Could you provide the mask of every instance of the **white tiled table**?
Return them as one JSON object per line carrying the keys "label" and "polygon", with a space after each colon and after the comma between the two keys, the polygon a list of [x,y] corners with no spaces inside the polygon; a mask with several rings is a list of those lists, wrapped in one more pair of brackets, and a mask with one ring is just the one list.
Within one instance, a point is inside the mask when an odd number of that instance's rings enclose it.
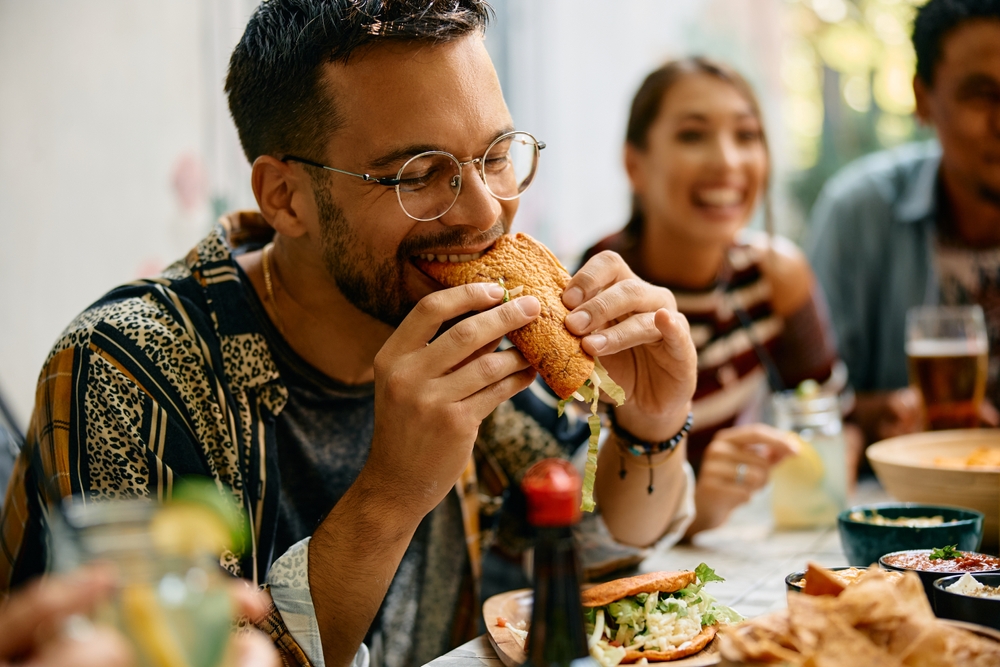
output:
{"label": "white tiled table", "polygon": [[[749,504],[737,510],[724,527],[697,535],[693,544],[679,545],[665,553],[648,558],[641,566],[641,571],[693,569],[701,562],[707,563],[727,581],[712,584],[710,591],[720,602],[732,607],[745,616],[754,617],[786,606],[785,576],[791,572],[804,570],[807,562],[814,561],[827,566],[847,565],[836,528],[788,532],[774,531],[766,496],[760,496]],[[430,662],[426,667],[503,667],[484,635]],[[873,479],[860,484],[851,500],[853,505],[890,499]]]}

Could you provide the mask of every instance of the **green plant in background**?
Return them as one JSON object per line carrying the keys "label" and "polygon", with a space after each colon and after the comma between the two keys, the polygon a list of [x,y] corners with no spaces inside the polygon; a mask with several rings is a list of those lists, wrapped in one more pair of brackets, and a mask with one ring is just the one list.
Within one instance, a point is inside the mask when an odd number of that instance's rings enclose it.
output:
{"label": "green plant in background", "polygon": [[792,165],[797,171],[791,178],[790,191],[807,214],[826,180],[849,161],[873,151],[933,135],[928,129],[920,127],[913,118],[914,102],[911,82],[915,69],[915,56],[910,39],[915,9],[927,0],[787,0],[785,17],[789,39],[782,55],[781,73],[786,92],[783,114],[792,154]]}

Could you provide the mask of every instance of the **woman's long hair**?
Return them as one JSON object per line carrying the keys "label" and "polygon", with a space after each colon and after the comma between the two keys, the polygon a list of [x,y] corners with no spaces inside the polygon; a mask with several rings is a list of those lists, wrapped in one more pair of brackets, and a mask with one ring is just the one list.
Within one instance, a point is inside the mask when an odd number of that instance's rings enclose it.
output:
{"label": "woman's long hair", "polygon": [[[668,62],[648,75],[637,92],[632,102],[626,134],[626,142],[639,150],[646,151],[649,130],[659,115],[663,99],[672,87],[685,76],[691,74],[703,74],[715,77],[733,86],[746,100],[761,126],[761,138],[768,160],[769,175],[765,182],[765,191],[763,200],[765,228],[769,235],[773,233],[773,222],[769,190],[771,160],[758,98],[745,78],[726,64],[701,56],[695,56]],[[624,230],[630,242],[637,242],[641,236],[644,223],[644,217],[638,196],[633,193],[631,217]]]}

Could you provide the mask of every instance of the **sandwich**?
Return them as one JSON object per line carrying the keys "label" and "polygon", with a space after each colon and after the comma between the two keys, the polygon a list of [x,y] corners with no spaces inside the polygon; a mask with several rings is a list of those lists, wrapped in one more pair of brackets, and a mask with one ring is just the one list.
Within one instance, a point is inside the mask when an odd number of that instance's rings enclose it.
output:
{"label": "sandwich", "polygon": [[504,287],[509,297],[532,295],[539,300],[541,307],[540,315],[527,325],[509,333],[508,338],[561,399],[568,399],[591,377],[595,369],[595,360],[581,348],[581,338],[569,332],[563,322],[570,312],[563,303],[562,295],[571,277],[549,250],[527,234],[501,236],[492,248],[476,259],[463,262],[416,260],[420,269],[443,285],[450,287],[479,282],[497,283]]}
{"label": "sandwich", "polygon": [[497,283],[505,289],[504,301],[521,296],[534,296],[539,300],[541,308],[539,316],[523,327],[508,333],[507,337],[560,399],[559,412],[560,416],[567,403],[575,399],[590,403],[590,440],[583,487],[583,510],[594,510],[593,489],[597,459],[597,445],[600,429],[597,407],[601,389],[620,405],[625,401],[624,391],[613,382],[598,360],[585,352],[581,346],[582,338],[571,333],[563,323],[570,312],[563,303],[562,296],[571,278],[569,273],[546,247],[526,234],[502,235],[490,249],[477,258],[465,261],[442,261],[425,256],[414,261],[418,268],[447,288],[478,282]]}
{"label": "sandwich", "polygon": [[743,619],[737,612],[721,604],[703,590],[706,583],[724,580],[703,562],[693,571],[650,573],[599,584],[583,591],[580,596],[584,607],[591,655],[604,667],[612,667],[645,659],[649,662],[662,662],[675,660],[700,652],[712,641],[720,625],[739,622]]}

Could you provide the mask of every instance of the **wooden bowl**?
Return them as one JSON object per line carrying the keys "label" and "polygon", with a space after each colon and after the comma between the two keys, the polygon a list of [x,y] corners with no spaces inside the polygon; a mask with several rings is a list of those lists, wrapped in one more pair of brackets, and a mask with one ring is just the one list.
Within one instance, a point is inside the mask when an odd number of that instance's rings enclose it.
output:
{"label": "wooden bowl", "polygon": [[867,450],[867,456],[882,486],[895,498],[901,501],[953,506],[976,510],[984,514],[983,540],[980,551],[996,555],[1000,549],[1000,468],[970,468],[948,467],[935,463],[936,459],[965,457],[981,447],[1000,449],[1000,429],[971,429],[920,433],[888,439],[871,445]]}

